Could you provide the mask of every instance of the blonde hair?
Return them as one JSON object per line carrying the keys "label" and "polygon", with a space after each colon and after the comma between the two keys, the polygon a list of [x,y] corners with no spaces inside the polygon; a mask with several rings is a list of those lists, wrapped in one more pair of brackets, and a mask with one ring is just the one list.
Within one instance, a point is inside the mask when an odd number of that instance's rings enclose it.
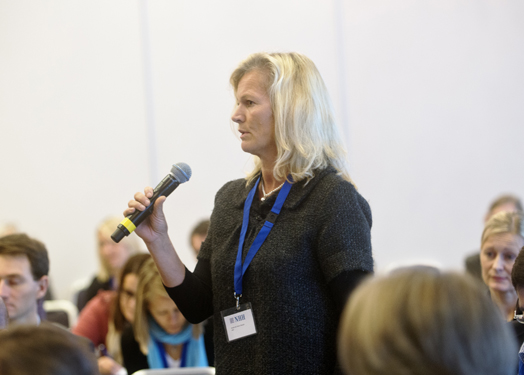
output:
{"label": "blonde hair", "polygon": [[481,249],[489,237],[493,235],[500,234],[508,233],[512,234],[519,235],[524,239],[524,215],[520,212],[499,212],[491,217],[485,224],[481,239]]}
{"label": "blonde hair", "polygon": [[[105,237],[109,238],[114,231],[122,220],[122,217],[108,217],[102,221],[99,225],[96,230],[97,235],[100,234]],[[109,266],[103,259],[100,254],[100,248],[98,248],[99,268],[97,275],[97,279],[101,282],[106,282],[110,279],[111,275],[111,271]],[[139,252],[140,252],[139,242],[134,234],[123,238],[120,242],[127,248],[130,257],[131,256]],[[113,275],[117,277],[119,275]],[[98,237],[97,242],[98,244]]]}
{"label": "blonde hair", "polygon": [[400,270],[386,277],[370,278],[355,290],[342,314],[339,335],[339,359],[347,374],[388,375],[471,375],[509,375],[515,370],[517,348],[513,335],[480,284],[469,276],[456,273],[442,273],[435,269],[417,269]]}
{"label": "blonde hair", "polygon": [[[277,180],[285,179],[290,174],[294,182],[313,178],[315,169],[323,169],[329,166],[334,167],[345,180],[350,181],[345,151],[336,125],[331,101],[325,84],[315,65],[307,56],[294,52],[289,53],[256,53],[251,55],[239,65],[230,78],[230,82],[236,92],[243,76],[251,71],[258,70],[265,74],[268,81],[267,88],[275,123],[275,136],[278,155],[273,172]],[[254,156],[255,166],[247,177],[248,183],[261,171],[260,159]]]}
{"label": "blonde hair", "polygon": [[[165,289],[158,270],[152,258],[146,261],[140,270],[138,277],[138,283],[136,297],[136,306],[133,327],[135,338],[139,345],[141,350],[144,354],[148,354],[149,330],[149,326],[148,317],[150,316],[149,309],[149,303],[156,298],[163,297],[170,298]],[[193,337],[198,338],[202,333],[202,327],[199,325],[193,325]]]}

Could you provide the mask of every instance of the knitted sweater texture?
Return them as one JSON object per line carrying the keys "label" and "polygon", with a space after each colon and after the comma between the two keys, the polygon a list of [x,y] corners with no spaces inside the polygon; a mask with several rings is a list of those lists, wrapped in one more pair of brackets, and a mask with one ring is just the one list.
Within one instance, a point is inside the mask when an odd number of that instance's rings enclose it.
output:
{"label": "knitted sweater texture", "polygon": [[[373,272],[370,234],[371,212],[368,203],[355,189],[353,185],[339,177],[332,167],[319,172],[307,184],[303,181],[294,184],[270,234],[252,261],[244,276],[241,303],[251,302],[258,334],[228,343],[220,312],[235,306],[234,291],[234,268],[242,222],[244,202],[254,182],[247,186],[244,179],[232,181],[223,186],[216,195],[208,236],[200,251],[199,261],[209,262],[212,297],[209,293],[214,319],[214,334],[216,369],[218,374],[333,374],[336,362],[336,333],[339,315],[327,283],[343,272],[356,270]],[[243,252],[245,257],[276,199],[277,192],[265,201],[253,200]]]}

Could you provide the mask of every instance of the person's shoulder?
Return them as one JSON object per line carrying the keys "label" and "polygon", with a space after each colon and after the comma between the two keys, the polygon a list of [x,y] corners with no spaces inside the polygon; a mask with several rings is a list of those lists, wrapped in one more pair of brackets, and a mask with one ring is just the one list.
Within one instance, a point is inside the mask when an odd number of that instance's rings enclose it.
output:
{"label": "person's shoulder", "polygon": [[241,178],[227,182],[220,188],[215,197],[215,205],[219,206],[223,204],[229,205],[234,204],[232,205],[242,204],[245,200],[249,191],[249,189],[254,183],[250,183],[248,187],[246,178]]}
{"label": "person's shoulder", "polygon": [[231,192],[231,191],[235,192],[239,190],[245,190],[246,186],[246,179],[244,178],[241,178],[233,180],[227,182],[219,189],[218,194],[223,193]]}
{"label": "person's shoulder", "polygon": [[108,310],[111,304],[116,296],[116,291],[108,290],[104,290],[100,289],[94,297],[90,300],[89,300],[84,309],[103,310]]}
{"label": "person's shoulder", "polygon": [[317,186],[316,191],[325,201],[328,206],[333,208],[337,207],[344,210],[348,209],[352,212],[361,212],[365,217],[370,227],[372,223],[371,209],[368,202],[357,189],[353,183],[345,179],[331,166],[320,172],[318,176],[319,180]]}
{"label": "person's shoulder", "polygon": [[354,183],[343,178],[341,174],[332,167],[328,167],[318,173],[318,174],[312,181],[318,178],[318,185],[317,190],[328,194],[335,195],[341,198],[355,200],[360,204],[361,202],[367,205],[367,202],[357,189]]}

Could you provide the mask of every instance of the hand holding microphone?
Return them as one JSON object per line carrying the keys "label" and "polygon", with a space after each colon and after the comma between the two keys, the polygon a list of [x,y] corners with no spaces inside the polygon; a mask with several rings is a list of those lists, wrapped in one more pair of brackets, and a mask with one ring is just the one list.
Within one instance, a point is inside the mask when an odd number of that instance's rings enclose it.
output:
{"label": "hand holding microphone", "polygon": [[[135,200],[128,203],[129,208],[124,211],[124,215],[128,214],[124,220],[120,223],[114,232],[111,237],[117,243],[124,237],[130,234],[145,220],[150,216],[154,209],[155,204],[158,200],[158,208],[166,198],[161,198],[169,196],[180,184],[189,180],[192,174],[191,169],[186,163],[178,163],[173,166],[169,174],[151,191],[151,188],[146,188],[144,192],[135,194]],[[150,225],[150,230],[153,231],[155,230],[154,226]]]}

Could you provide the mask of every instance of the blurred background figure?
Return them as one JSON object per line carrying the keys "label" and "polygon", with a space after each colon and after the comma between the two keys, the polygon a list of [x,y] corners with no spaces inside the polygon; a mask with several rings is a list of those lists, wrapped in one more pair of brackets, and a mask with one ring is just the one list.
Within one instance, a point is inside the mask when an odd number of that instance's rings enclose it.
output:
{"label": "blurred background figure", "polygon": [[165,290],[153,259],[146,261],[139,274],[135,315],[132,327],[127,327],[122,336],[122,351],[124,363],[129,375],[141,369],[150,369],[181,367],[206,367],[208,364],[203,341],[201,326],[189,324]]}
{"label": "blurred background figure", "polygon": [[94,375],[98,374],[95,357],[81,339],[65,330],[51,325],[43,325],[41,326],[19,326],[0,332],[0,374],[5,375]]}
{"label": "blurred background figure", "polygon": [[195,253],[195,255],[199,255],[198,254],[203,241],[204,242],[207,236],[210,222],[208,218],[199,222],[193,229],[190,236],[190,241],[191,247]]}
{"label": "blurred background figure", "polygon": [[118,243],[115,243],[110,237],[115,229],[122,220],[118,217],[110,217],[102,222],[97,229],[96,233],[97,237],[99,264],[100,263],[98,274],[92,280],[88,287],[79,291],[77,295],[76,302],[79,311],[82,310],[89,300],[96,296],[99,290],[116,290],[119,274],[123,266],[130,256],[139,252],[139,243],[136,236],[128,236]]}
{"label": "blurred background figure", "polygon": [[517,256],[524,245],[524,229],[523,214],[516,212],[508,212],[502,211],[492,216],[486,223],[482,234],[481,243],[481,262],[482,276],[484,283],[488,286],[491,298],[497,306],[506,320],[511,321],[513,318],[514,309],[517,301],[517,296],[511,280],[511,276],[513,265]]}
{"label": "blurred background figure", "polygon": [[[199,251],[202,244],[205,240],[207,236],[209,228],[210,222],[208,218],[197,223],[193,229],[191,233],[189,238],[191,246],[196,256],[198,256]],[[211,317],[206,320],[202,323],[204,331],[204,343],[208,361],[209,366],[214,366],[214,354],[213,331],[214,327],[213,322],[213,318]]]}
{"label": "blurred background figure", "polygon": [[9,317],[9,325],[18,325],[22,324],[39,325],[42,319],[39,313],[39,301],[45,296],[48,286],[49,261],[47,249],[43,243],[24,234],[11,234],[0,238],[0,295],[6,306]]}
{"label": "blurred background figure", "polygon": [[131,256],[124,266],[120,276],[117,291],[101,291],[92,299],[88,303],[80,314],[77,324],[73,329],[73,333],[88,338],[98,350],[99,356],[98,360],[99,370],[102,375],[125,374],[120,343],[123,330],[132,324],[134,319],[139,271],[145,262],[151,258],[149,254],[144,253]]}
{"label": "blurred background figure", "polygon": [[[487,213],[484,218],[484,224],[494,215],[499,212],[505,211],[510,212],[523,212],[522,204],[520,199],[516,196],[507,194],[508,195],[502,195],[495,199],[490,205]],[[479,280],[483,280],[482,276],[480,260],[480,253],[481,252],[477,251],[473,254],[472,254],[465,259],[465,267],[467,272],[473,276],[477,277]]]}
{"label": "blurred background figure", "polygon": [[470,276],[451,273],[443,273],[431,268],[418,268],[397,271],[388,276],[369,279],[356,289],[348,302],[342,316],[339,331],[339,359],[346,374],[357,375],[472,375],[509,375],[515,373],[516,357],[516,346],[514,337],[480,284]]}
{"label": "blurred background figure", "polygon": [[0,330],[4,329],[7,327],[8,323],[8,315],[6,307],[4,302],[2,298],[0,296]]}
{"label": "blurred background figure", "polygon": [[524,309],[524,251],[521,250],[514,263],[511,275],[512,282],[517,294],[517,302],[515,307],[514,318],[509,324],[513,328],[519,347],[519,362],[518,375],[524,375],[524,317],[523,313]]}

